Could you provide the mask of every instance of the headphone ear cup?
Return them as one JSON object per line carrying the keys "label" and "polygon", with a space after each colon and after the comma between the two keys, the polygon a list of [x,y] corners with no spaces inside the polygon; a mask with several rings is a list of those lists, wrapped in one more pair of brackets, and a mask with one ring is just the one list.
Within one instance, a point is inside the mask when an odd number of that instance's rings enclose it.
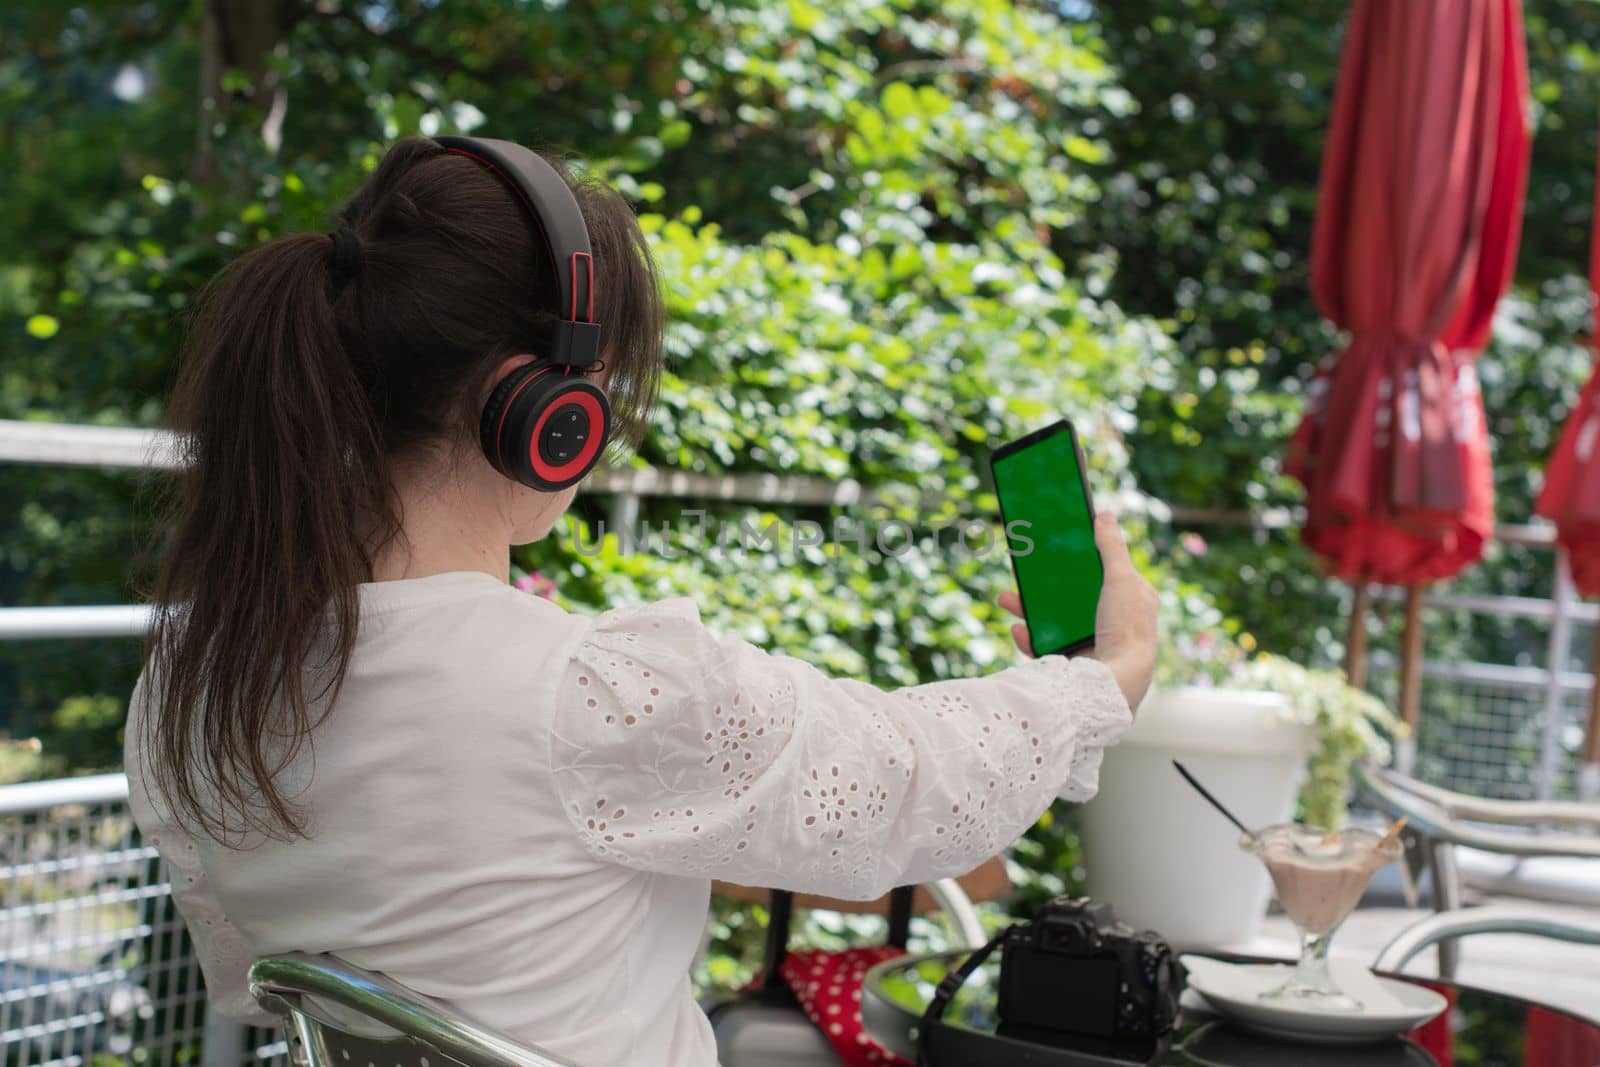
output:
{"label": "headphone ear cup", "polygon": [[536,363],[510,375],[492,392],[480,422],[480,437],[491,464],[503,474],[533,489],[550,492],[567,488],[581,480],[600,458],[610,430],[610,406],[604,392],[583,376],[554,373],[550,365]]}
{"label": "headphone ear cup", "polygon": [[480,419],[480,445],[486,457],[495,470],[509,477],[513,477],[504,458],[502,431],[508,421],[505,417],[506,409],[511,399],[530,378],[548,368],[535,361],[511,372],[496,386],[485,403]]}

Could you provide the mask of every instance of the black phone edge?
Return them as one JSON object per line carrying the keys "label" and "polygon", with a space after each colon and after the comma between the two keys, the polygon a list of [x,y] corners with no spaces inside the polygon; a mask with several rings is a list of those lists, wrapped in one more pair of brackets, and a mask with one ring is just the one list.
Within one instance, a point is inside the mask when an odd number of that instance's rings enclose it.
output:
{"label": "black phone edge", "polygon": [[[1024,620],[1027,626],[1027,609],[1016,558],[1011,549],[1002,496],[993,466],[997,461],[1046,439],[1064,432],[1071,437],[1077,461],[1080,485],[1092,525],[1096,516],[1094,501],[1087,479],[1087,466],[1079,435],[1070,420],[1063,418],[990,451],[988,458],[989,472],[1001,518],[1002,539],[1005,543]],[[1071,655],[1094,648],[1096,635],[1092,634],[1050,651],[1033,650],[1035,658],[1047,655]],[[1030,639],[1032,631],[1029,625]]]}

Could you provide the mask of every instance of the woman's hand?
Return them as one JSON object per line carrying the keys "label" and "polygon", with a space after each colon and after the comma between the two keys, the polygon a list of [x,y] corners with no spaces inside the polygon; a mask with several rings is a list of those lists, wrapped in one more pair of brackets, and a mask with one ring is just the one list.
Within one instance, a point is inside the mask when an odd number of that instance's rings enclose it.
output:
{"label": "woman's hand", "polygon": [[1096,642],[1092,655],[1111,669],[1131,709],[1136,711],[1149,687],[1154,670],[1157,638],[1158,599],[1154,590],[1134,566],[1116,516],[1102,511],[1095,519],[1094,536],[1104,566],[1105,578],[1098,603],[1096,619]]}
{"label": "woman's hand", "polygon": [[[1022,608],[1019,592],[1009,590],[998,594],[998,604],[1002,609],[1020,618],[1025,618]],[[1035,656],[1031,643],[1031,639],[1025,623],[1015,623],[1010,627],[1013,637],[1019,649],[1029,657]]]}
{"label": "woman's hand", "polygon": [[[1095,518],[1094,535],[1104,568],[1105,578],[1097,607],[1095,643],[1091,656],[1105,663],[1111,670],[1131,709],[1137,710],[1149,686],[1154,668],[1157,633],[1157,598],[1153,589],[1134,567],[1115,515],[1103,511]],[[1030,656],[1035,655],[1027,629],[1023,622],[1012,625],[1012,634],[1020,650]],[[1020,596],[1014,590],[999,594],[999,606],[1013,614],[1022,617]]]}

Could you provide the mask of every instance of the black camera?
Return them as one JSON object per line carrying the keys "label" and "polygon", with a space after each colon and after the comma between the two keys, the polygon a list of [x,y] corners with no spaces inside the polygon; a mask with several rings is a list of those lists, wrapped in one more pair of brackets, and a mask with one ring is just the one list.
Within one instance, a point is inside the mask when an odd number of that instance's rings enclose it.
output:
{"label": "black camera", "polygon": [[1061,896],[1045,905],[1031,922],[1010,927],[1001,944],[997,1033],[1035,1043],[1142,1061],[1168,1042],[1176,1020],[1181,984],[1173,949],[1154,931],[1136,931],[1117,920],[1109,904]]}

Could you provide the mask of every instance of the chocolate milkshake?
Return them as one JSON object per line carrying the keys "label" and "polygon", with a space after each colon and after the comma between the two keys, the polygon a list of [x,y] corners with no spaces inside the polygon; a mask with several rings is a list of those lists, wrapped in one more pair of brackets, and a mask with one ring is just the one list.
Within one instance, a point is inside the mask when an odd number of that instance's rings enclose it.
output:
{"label": "chocolate milkshake", "polygon": [[1325,835],[1292,827],[1277,827],[1263,833],[1256,852],[1269,871],[1284,910],[1304,932],[1326,934],[1342,923],[1359,901],[1373,873],[1399,856],[1399,840],[1392,840],[1390,848],[1378,850],[1378,834],[1360,830]]}
{"label": "chocolate milkshake", "polygon": [[1273,880],[1280,903],[1302,934],[1302,955],[1295,974],[1285,986],[1262,996],[1274,999],[1290,999],[1326,1010],[1359,1011],[1361,1004],[1338,989],[1329,976],[1326,963],[1329,938],[1358,904],[1375,870],[1398,858],[1403,850],[1396,831],[1383,836],[1363,828],[1327,833],[1294,824],[1279,824],[1240,839],[1241,847],[1260,858]]}

